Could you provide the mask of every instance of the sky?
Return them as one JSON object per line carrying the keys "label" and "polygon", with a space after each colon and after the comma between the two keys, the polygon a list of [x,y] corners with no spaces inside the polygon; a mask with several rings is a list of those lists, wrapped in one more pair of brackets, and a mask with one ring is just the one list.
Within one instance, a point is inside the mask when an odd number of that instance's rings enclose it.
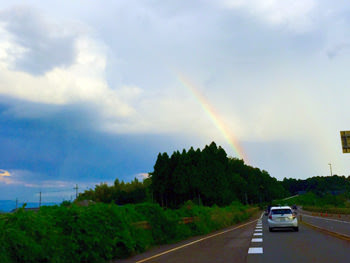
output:
{"label": "sky", "polygon": [[348,101],[350,97],[350,82],[348,70],[350,61],[350,5],[349,1],[301,0],[207,0],[197,1],[144,0],[93,1],[89,0],[61,1],[14,1],[0,1],[0,200],[37,201],[41,191],[43,202],[68,200],[74,196],[76,184],[81,192],[102,182],[112,184],[115,179],[130,181],[136,177],[141,179],[152,171],[158,153],[193,148],[202,148],[213,141],[222,146],[229,156],[242,159],[250,165],[267,171],[279,180],[288,177],[304,179],[309,177],[330,175],[330,163],[334,174],[349,176],[350,172],[350,155],[343,154],[341,149],[340,130],[350,130]]}

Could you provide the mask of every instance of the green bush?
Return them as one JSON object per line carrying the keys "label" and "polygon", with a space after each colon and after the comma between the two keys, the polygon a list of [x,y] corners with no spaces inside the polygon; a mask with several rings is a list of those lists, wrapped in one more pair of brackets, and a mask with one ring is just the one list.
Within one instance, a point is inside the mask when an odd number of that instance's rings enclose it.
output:
{"label": "green bush", "polygon": [[[52,262],[56,263],[77,262],[105,262],[112,259],[125,257],[142,252],[155,245],[175,242],[194,235],[205,234],[211,231],[226,227],[249,218],[258,209],[251,209],[239,203],[235,203],[227,207],[222,208],[215,206],[211,207],[195,206],[192,202],[188,202],[178,210],[163,209],[157,204],[145,203],[141,204],[120,206],[113,204],[93,204],[87,207],[80,207],[75,205],[65,206],[42,207],[38,212],[20,210],[14,213],[0,215],[0,263],[25,262]],[[147,221],[152,228],[146,230],[134,224],[140,221]],[[193,217],[195,222],[188,224],[183,224],[182,217]]]}
{"label": "green bush", "polygon": [[323,207],[329,206],[330,207],[346,207],[348,204],[347,200],[349,197],[348,198],[348,193],[341,194],[339,195],[325,194],[321,196],[316,194],[312,192],[308,192],[308,193],[301,195],[285,200],[280,200],[274,201],[274,203],[284,205],[291,205],[295,204],[304,206]]}

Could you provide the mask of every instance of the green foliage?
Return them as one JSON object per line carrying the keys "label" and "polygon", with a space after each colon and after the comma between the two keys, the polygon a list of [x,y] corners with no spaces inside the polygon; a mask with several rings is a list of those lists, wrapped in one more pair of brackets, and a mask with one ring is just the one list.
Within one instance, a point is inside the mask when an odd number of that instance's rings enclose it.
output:
{"label": "green foliage", "polygon": [[169,157],[167,153],[159,154],[154,166],[154,170],[151,174],[151,188],[155,201],[159,203],[162,207],[170,207],[174,208],[179,207],[188,200],[194,200],[199,203],[209,206],[216,204],[220,206],[225,206],[236,200],[245,203],[260,203],[287,196],[288,192],[284,188],[280,182],[273,178],[265,171],[246,165],[243,160],[233,158],[229,158],[223,148],[219,147],[213,142],[202,150],[190,148],[187,153],[184,149],[182,152],[176,151]]}
{"label": "green foliage", "polygon": [[[156,204],[145,203],[141,204],[120,206],[113,204],[94,204],[87,207],[81,207],[74,205],[66,206],[43,207],[37,212],[20,210],[14,213],[0,215],[0,258],[2,263],[25,262],[53,262],[57,263],[76,262],[105,262],[117,258],[123,258],[146,250],[155,245],[173,242],[198,234],[203,234],[239,222],[248,218],[257,211],[236,203],[224,208],[197,206],[189,202],[179,209],[175,210],[165,210]],[[134,222],[148,221],[152,229],[145,229],[137,227]],[[195,222],[188,224],[182,224],[181,217],[196,217]]]}
{"label": "green foliage", "polygon": [[141,203],[150,200],[150,195],[149,191],[150,179],[146,179],[140,183],[136,177],[132,182],[128,183],[121,182],[117,179],[115,180],[114,185],[108,186],[105,182],[95,186],[95,189],[90,189],[85,191],[78,196],[77,201],[90,200],[98,202],[109,203],[115,203],[121,205],[132,203]]}
{"label": "green foliage", "polygon": [[295,204],[300,205],[304,207],[337,207],[341,208],[342,207],[344,208],[350,205],[348,201],[349,198],[347,193],[337,195],[327,194],[322,194],[321,196],[312,192],[308,192],[305,194],[299,195],[289,199],[285,200],[276,200],[275,203],[285,205],[291,205]]}
{"label": "green foliage", "polygon": [[350,176],[347,177],[343,176],[334,175],[332,176],[320,176],[308,178],[304,180],[302,179],[284,178],[282,183],[285,188],[292,194],[296,194],[300,191],[305,191],[310,192],[310,191],[320,196],[329,193],[336,195],[342,193],[350,193]]}
{"label": "green foliage", "polygon": [[67,200],[64,201],[59,205],[63,206],[68,207],[72,205],[72,202]]}
{"label": "green foliage", "polygon": [[216,204],[220,206],[226,206],[236,200],[246,204],[254,204],[268,202],[274,199],[288,196],[289,194],[280,182],[270,176],[266,171],[246,165],[243,160],[228,157],[224,149],[212,142],[209,146],[205,146],[203,150],[199,149],[195,150],[191,147],[188,151],[184,150],[182,152],[176,151],[170,156],[166,153],[159,153],[154,167],[154,171],[150,173],[150,177],[141,182],[136,179],[129,183],[120,182],[117,178],[111,187],[104,183],[96,185],[94,189],[86,190],[78,196],[78,201],[85,200],[92,200],[97,202],[110,203],[115,203],[121,205],[132,203],[152,202],[155,201],[163,207],[178,208],[188,200],[192,200],[199,204],[203,204],[209,206]]}

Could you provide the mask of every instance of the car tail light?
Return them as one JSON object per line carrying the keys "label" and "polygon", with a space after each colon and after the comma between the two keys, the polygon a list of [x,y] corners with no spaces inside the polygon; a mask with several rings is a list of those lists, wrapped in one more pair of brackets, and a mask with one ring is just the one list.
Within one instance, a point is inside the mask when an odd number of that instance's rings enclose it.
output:
{"label": "car tail light", "polygon": [[272,220],[272,216],[271,214],[268,218]]}

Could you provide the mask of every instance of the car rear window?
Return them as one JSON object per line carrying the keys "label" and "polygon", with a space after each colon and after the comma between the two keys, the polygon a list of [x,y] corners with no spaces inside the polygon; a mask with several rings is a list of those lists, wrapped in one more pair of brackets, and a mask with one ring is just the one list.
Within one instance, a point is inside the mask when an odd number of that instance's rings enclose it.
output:
{"label": "car rear window", "polygon": [[292,214],[292,213],[291,209],[275,209],[271,210],[271,211],[273,215],[284,214]]}

